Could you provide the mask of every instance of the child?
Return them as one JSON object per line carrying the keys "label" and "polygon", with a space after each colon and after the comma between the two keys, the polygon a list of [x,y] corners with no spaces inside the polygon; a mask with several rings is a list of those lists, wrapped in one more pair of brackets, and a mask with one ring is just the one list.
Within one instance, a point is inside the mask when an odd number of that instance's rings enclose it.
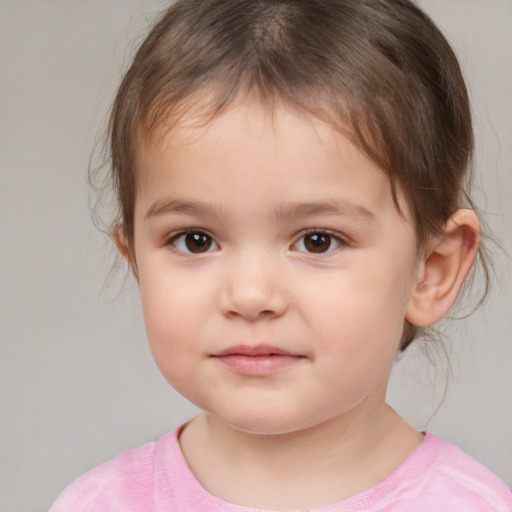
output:
{"label": "child", "polygon": [[479,252],[480,227],[477,215],[464,204],[466,175],[474,143],[467,94],[457,61],[446,41],[427,16],[407,0],[177,0],[162,17],[142,45],[120,87],[113,108],[110,129],[113,181],[117,194],[120,215],[112,229],[115,242],[131,268],[139,286],[149,342],[157,364],[168,382],[205,412],[154,443],[127,452],[80,477],[59,497],[51,512],[300,510],[343,511],[511,511],[512,495],[497,477],[453,446],[430,434],[416,431],[385,404],[386,387],[397,352],[402,351],[451,309]]}

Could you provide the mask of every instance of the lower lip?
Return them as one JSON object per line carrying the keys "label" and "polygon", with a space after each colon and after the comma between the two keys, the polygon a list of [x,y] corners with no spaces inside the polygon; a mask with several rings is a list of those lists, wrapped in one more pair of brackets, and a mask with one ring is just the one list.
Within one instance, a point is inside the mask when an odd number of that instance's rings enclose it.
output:
{"label": "lower lip", "polygon": [[296,364],[304,359],[304,357],[285,354],[259,355],[252,356],[240,354],[231,354],[233,355],[217,356],[215,357],[218,361],[240,374],[251,376],[266,376]]}

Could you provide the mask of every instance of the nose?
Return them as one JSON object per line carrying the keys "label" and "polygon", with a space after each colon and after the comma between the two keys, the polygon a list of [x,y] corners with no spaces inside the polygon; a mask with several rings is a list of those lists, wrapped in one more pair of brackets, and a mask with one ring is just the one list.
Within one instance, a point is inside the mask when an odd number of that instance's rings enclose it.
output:
{"label": "nose", "polygon": [[285,290],[284,276],[274,260],[262,258],[241,257],[235,261],[230,261],[226,270],[225,277],[219,303],[219,307],[225,316],[233,318],[238,317],[251,322],[265,318],[269,319],[281,316],[285,313],[288,307],[288,302]]}

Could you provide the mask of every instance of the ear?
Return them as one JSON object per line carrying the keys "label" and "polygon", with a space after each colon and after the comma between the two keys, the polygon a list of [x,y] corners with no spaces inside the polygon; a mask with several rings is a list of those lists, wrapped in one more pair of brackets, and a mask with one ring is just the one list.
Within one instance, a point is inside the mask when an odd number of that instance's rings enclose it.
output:
{"label": "ear", "polygon": [[463,283],[475,259],[480,241],[480,225],[477,215],[470,209],[459,209],[449,217],[442,235],[432,240],[424,257],[420,263],[419,270],[410,299],[408,303],[405,317],[408,322],[417,326],[425,326],[430,325],[441,319],[448,311],[455,301]]}
{"label": "ear", "polygon": [[138,279],[138,275],[135,257],[134,253],[133,248],[128,241],[123,229],[122,226],[116,226],[113,231],[112,236],[116,246],[118,250],[122,257],[126,260],[132,271],[136,279]]}

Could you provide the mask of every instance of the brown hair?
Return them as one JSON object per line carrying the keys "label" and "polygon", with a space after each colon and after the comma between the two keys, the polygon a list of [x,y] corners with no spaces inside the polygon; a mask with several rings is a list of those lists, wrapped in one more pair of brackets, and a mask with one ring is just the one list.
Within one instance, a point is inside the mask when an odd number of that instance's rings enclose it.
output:
{"label": "brown hair", "polygon": [[[205,120],[213,118],[230,106],[235,99],[254,93],[270,109],[279,101],[328,121],[348,135],[357,146],[389,175],[396,207],[400,210],[396,191],[402,193],[412,214],[420,248],[429,234],[439,234],[449,216],[463,204],[472,206],[464,189],[469,184],[473,139],[468,93],[456,58],[445,38],[426,14],[409,0],[176,0],[161,17],[140,47],[121,84],[113,106],[109,129],[112,178],[118,204],[118,215],[114,229],[121,229],[129,246],[133,246],[134,212],[137,175],[137,151],[146,137],[192,110],[204,107]],[[408,323],[404,329],[401,351],[405,349],[421,331]]]}

